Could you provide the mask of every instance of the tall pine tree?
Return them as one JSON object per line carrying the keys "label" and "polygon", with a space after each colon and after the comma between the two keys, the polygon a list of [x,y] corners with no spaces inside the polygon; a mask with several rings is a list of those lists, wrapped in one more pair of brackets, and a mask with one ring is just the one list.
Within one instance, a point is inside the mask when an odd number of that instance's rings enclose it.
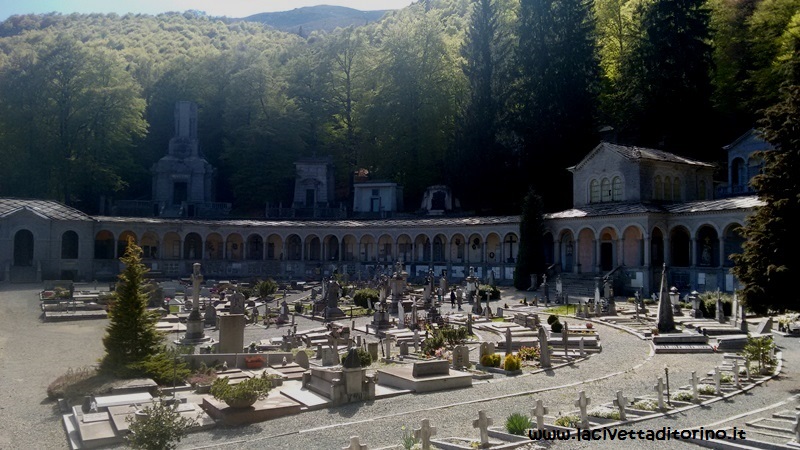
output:
{"label": "tall pine tree", "polygon": [[[521,178],[527,183],[531,173],[536,173],[535,186],[539,192],[548,191],[548,209],[568,206],[570,202],[571,181],[565,169],[579,160],[596,142],[594,118],[599,72],[592,0],[521,0],[518,27],[519,44],[517,49],[516,64],[519,72],[515,103],[518,135],[521,141]],[[518,186],[521,191],[526,186]]]}
{"label": "tall pine tree", "polygon": [[543,205],[541,197],[531,188],[524,199],[520,227],[520,233],[519,250],[514,278],[514,286],[518,289],[523,290],[530,287],[530,274],[542,274],[545,268],[544,245],[544,226]]}
{"label": "tall pine tree", "polygon": [[141,261],[142,249],[130,239],[125,254],[120,260],[125,266],[125,270],[118,276],[119,280],[116,287],[113,305],[109,312],[110,320],[103,341],[106,353],[100,364],[101,370],[120,376],[136,375],[140,372],[142,363],[158,352],[162,336],[156,329],[157,316],[146,309],[147,298],[142,289],[144,275],[147,271]]}

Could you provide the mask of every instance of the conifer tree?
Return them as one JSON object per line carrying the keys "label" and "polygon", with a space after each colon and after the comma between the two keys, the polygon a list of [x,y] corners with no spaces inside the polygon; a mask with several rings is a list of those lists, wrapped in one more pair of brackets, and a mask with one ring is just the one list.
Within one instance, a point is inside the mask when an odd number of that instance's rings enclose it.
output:
{"label": "conifer tree", "polygon": [[141,363],[157,353],[162,337],[156,328],[157,317],[146,309],[147,298],[142,289],[144,276],[147,271],[141,261],[142,250],[132,239],[128,241],[126,253],[120,260],[126,267],[119,277],[114,296],[114,302],[109,312],[110,320],[103,341],[106,353],[101,362],[101,370],[120,376],[134,375],[141,370]]}
{"label": "conifer tree", "polygon": [[519,249],[514,279],[514,286],[518,289],[522,290],[530,287],[530,275],[543,273],[545,266],[543,240],[544,229],[543,224],[543,205],[541,197],[531,188],[525,198],[523,204],[520,226],[520,234]]}

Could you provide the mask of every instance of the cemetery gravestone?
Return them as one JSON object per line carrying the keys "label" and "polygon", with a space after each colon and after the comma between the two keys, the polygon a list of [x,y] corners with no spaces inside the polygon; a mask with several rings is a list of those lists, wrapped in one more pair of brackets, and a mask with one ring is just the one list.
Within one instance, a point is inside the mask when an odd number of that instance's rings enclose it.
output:
{"label": "cemetery gravestone", "polygon": [[535,407],[532,412],[536,420],[537,429],[543,431],[545,428],[544,415],[549,413],[548,408],[544,407],[541,399],[537,399],[535,403]]}
{"label": "cemetery gravestone", "polygon": [[414,429],[414,436],[417,441],[421,444],[422,450],[430,450],[431,446],[431,437],[435,435],[437,431],[436,427],[431,427],[429,419],[423,419],[422,422],[421,427]]}
{"label": "cemetery gravestone", "polygon": [[625,409],[628,403],[628,398],[624,397],[622,391],[616,391],[616,399],[612,402],[619,410],[620,420],[623,421],[627,420],[626,415]]}
{"label": "cemetery gravestone", "polygon": [[697,375],[695,371],[691,371],[691,381],[693,392],[693,401],[698,402],[700,401],[699,393],[698,388],[698,383],[699,381]]}
{"label": "cemetery gravestone", "polygon": [[469,348],[464,345],[459,345],[454,347],[453,354],[453,369],[460,370],[469,367]]}
{"label": "cemetery gravestone", "polygon": [[482,448],[489,447],[489,442],[488,427],[493,425],[493,420],[494,419],[487,417],[485,410],[480,410],[478,419],[473,421],[473,428],[479,428],[480,432],[480,444]]}
{"label": "cemetery gravestone", "polygon": [[578,400],[575,402],[575,406],[579,408],[580,413],[581,429],[589,429],[589,423],[588,419],[587,408],[590,403],[590,399],[585,396],[585,391],[580,391]]}
{"label": "cemetery gravestone", "polygon": [[664,391],[665,387],[663,379],[658,376],[657,383],[654,387],[655,391],[656,389],[658,409],[662,412],[665,408],[664,403]]}
{"label": "cemetery gravestone", "polygon": [[547,333],[543,326],[539,325],[538,340],[540,348],[540,364],[542,368],[551,368],[550,356],[547,337]]}

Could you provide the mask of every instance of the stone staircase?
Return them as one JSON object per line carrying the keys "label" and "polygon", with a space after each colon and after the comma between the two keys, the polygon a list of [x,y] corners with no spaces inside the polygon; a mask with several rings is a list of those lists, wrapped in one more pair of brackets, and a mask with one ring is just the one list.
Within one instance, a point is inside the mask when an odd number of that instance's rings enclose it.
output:
{"label": "stone staircase", "polygon": [[[595,274],[584,274],[562,273],[560,275],[562,283],[563,293],[571,298],[583,297],[594,298],[595,288]],[[548,281],[550,288],[550,299],[554,298],[555,294],[555,279]],[[542,292],[540,287],[539,292]]]}

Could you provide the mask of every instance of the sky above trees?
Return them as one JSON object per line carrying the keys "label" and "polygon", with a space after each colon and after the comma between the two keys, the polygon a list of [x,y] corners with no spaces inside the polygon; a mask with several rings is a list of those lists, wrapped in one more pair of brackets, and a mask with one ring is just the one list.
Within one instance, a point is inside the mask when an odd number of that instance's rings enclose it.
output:
{"label": "sky above trees", "polygon": [[24,2],[4,0],[0,2],[0,20],[4,20],[10,16],[18,14],[57,12],[66,13],[115,13],[123,15],[130,12],[134,13],[153,14],[173,11],[200,10],[212,16],[223,16],[238,18],[264,12],[285,11],[307,6],[313,6],[322,4],[348,7],[363,10],[399,9],[411,4],[412,0],[228,0],[224,1],[214,0],[139,0],[132,2],[97,0],[29,0]]}

